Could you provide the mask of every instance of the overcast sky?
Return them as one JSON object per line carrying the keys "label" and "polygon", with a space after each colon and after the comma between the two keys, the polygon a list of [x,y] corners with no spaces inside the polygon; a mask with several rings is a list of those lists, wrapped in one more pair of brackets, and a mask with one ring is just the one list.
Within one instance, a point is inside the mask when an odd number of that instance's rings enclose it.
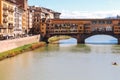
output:
{"label": "overcast sky", "polygon": [[28,0],[28,4],[31,5],[33,5],[45,7],[49,8],[62,13],[61,17],[64,18],[103,18],[109,16],[113,16],[120,15],[120,0]]}

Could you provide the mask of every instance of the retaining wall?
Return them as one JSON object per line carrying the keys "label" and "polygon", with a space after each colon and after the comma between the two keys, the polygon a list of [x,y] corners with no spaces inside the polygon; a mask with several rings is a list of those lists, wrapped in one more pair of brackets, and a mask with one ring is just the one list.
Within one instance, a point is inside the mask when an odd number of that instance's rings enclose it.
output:
{"label": "retaining wall", "polygon": [[36,36],[31,36],[27,37],[14,39],[10,40],[6,40],[0,41],[0,52],[2,52],[16,48],[24,45],[29,44],[36,42],[39,42],[40,36],[41,35],[34,35]]}

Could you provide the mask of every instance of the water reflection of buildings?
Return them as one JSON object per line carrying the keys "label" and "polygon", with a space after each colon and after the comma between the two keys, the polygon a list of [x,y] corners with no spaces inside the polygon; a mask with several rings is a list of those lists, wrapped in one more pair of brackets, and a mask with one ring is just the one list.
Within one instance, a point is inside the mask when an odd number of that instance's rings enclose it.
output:
{"label": "water reflection of buildings", "polygon": [[114,54],[118,54],[119,56],[120,52],[120,45],[113,45],[112,48],[112,53]]}
{"label": "water reflection of buildings", "polygon": [[56,51],[54,52],[59,51],[59,44],[48,44],[48,45],[45,49],[45,51],[49,52],[50,51]]}
{"label": "water reflection of buildings", "polygon": [[112,49],[112,45],[108,44],[109,45],[105,44],[107,45],[103,44],[87,44],[87,46],[89,46],[91,50],[91,53],[94,54],[107,54],[105,53],[109,54],[107,53],[111,54],[113,52],[109,49]]}
{"label": "water reflection of buildings", "polygon": [[77,40],[73,38],[65,40],[61,40],[58,42],[60,42],[59,46],[61,50],[62,48],[62,51],[67,51],[65,50],[69,51],[74,52],[72,53],[77,52],[86,52],[86,53],[90,52],[90,47],[85,44],[77,44]]}
{"label": "water reflection of buildings", "polygon": [[71,49],[72,51],[77,52],[90,53],[91,51],[90,45],[89,47],[87,44],[78,44],[73,48]]}

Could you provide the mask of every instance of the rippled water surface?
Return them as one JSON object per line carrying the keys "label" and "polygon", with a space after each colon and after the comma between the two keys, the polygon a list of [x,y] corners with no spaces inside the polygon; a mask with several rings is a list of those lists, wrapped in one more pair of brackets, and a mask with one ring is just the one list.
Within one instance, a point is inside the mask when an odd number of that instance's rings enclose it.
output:
{"label": "rippled water surface", "polygon": [[[0,62],[0,80],[120,80],[120,45],[112,45],[92,44],[66,44],[62,43],[60,44],[49,44],[48,46],[40,48],[36,50],[25,53],[12,58],[7,59]],[[118,65],[112,65],[113,62],[117,62]]]}

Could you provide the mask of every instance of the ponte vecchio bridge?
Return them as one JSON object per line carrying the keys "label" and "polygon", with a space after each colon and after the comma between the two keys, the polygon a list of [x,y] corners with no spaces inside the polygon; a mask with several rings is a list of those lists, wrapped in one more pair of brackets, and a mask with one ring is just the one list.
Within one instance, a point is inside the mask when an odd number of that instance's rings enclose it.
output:
{"label": "ponte vecchio bridge", "polygon": [[85,43],[85,39],[91,36],[99,34],[103,34],[112,36],[116,38],[117,40],[118,38],[118,44],[120,44],[120,19],[52,19],[45,21],[46,20],[42,20],[41,23],[40,28],[41,36],[41,40],[43,40],[47,42],[48,41],[48,37],[49,38],[56,35],[67,35],[77,39],[77,42],[80,43]]}

